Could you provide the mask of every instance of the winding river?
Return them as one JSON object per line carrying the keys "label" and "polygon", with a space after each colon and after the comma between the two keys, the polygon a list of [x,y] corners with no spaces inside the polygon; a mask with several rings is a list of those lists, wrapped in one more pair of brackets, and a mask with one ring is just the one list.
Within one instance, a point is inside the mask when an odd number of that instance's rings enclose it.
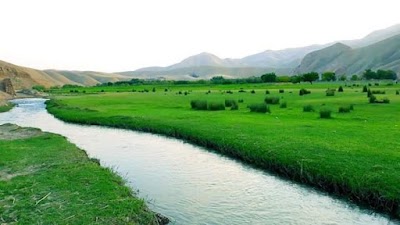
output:
{"label": "winding river", "polygon": [[45,110],[45,99],[20,99],[12,101],[18,106],[6,113],[0,113],[0,124],[7,123],[13,123],[22,126],[36,127],[46,131],[63,135],[70,141],[86,151],[90,157],[98,158],[103,166],[111,167],[128,181],[128,185],[137,191],[138,195],[146,200],[150,208],[170,218],[173,224],[330,224],[400,224],[400,222],[391,220],[386,216],[362,209],[307,187],[293,183],[245,165],[239,162],[182,141],[155,135],[126,130],[101,127],[97,126],[85,126],[65,123],[55,118]]}

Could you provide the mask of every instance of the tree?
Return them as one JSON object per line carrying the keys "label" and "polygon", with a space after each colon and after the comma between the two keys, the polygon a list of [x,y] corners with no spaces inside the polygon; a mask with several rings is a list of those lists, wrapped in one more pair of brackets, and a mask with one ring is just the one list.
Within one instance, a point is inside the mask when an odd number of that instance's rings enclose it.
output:
{"label": "tree", "polygon": [[291,77],[287,76],[280,76],[276,78],[277,83],[278,82],[281,82],[286,83],[291,81]]}
{"label": "tree", "polygon": [[265,82],[276,82],[277,78],[276,74],[272,72],[273,73],[267,73],[261,76],[262,81]]}
{"label": "tree", "polygon": [[316,72],[312,72],[304,74],[303,73],[303,77],[302,75],[304,81],[309,82],[310,82],[311,85],[313,83],[311,82],[318,80],[319,78],[319,74]]}
{"label": "tree", "polygon": [[371,69],[368,69],[364,71],[363,76],[364,78],[368,80],[373,79],[378,79],[376,72],[372,71]]}
{"label": "tree", "polygon": [[322,75],[322,80],[325,81],[334,81],[336,80],[336,76],[334,72],[326,71],[328,72],[324,72]]}
{"label": "tree", "polygon": [[302,80],[303,79],[301,75],[294,75],[293,77],[292,75],[290,81],[295,84],[296,83],[300,83]]}
{"label": "tree", "polygon": [[351,81],[357,81],[358,80],[358,76],[356,75],[352,75],[351,77]]}
{"label": "tree", "polygon": [[390,70],[383,70],[379,69],[376,73],[377,79],[390,79],[395,80],[397,79],[397,75],[394,71]]}
{"label": "tree", "polygon": [[340,81],[346,81],[347,79],[346,75],[341,75],[339,78]]}

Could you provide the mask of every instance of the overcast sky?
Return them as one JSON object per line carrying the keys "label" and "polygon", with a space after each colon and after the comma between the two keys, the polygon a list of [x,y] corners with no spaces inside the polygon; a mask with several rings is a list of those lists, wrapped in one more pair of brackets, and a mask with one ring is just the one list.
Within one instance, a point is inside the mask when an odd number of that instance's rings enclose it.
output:
{"label": "overcast sky", "polygon": [[239,58],[270,49],[279,49],[326,43],[337,40],[361,38],[372,31],[400,23],[399,0],[264,0],[148,0],[142,1],[124,0],[2,0],[0,6],[0,60],[7,61],[16,64],[41,69],[93,70],[110,72],[132,70],[147,66],[165,66],[178,62],[187,57],[202,52],[210,52],[222,58]]}

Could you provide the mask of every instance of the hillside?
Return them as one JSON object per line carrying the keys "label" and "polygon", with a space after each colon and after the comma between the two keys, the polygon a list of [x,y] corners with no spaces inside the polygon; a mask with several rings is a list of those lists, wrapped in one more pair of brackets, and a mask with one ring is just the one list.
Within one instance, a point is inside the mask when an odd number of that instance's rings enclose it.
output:
{"label": "hillside", "polygon": [[65,84],[86,85],[95,85],[99,83],[108,82],[110,81],[113,82],[121,80],[127,80],[131,78],[129,77],[118,74],[113,74],[97,72],[87,71],[69,71],[47,70],[43,71],[25,67],[19,66],[9,63],[0,60],[0,81],[6,78],[10,78],[15,89],[18,90],[26,88],[30,88],[35,85],[42,85],[46,87],[57,86],[61,86]]}
{"label": "hillside", "polygon": [[356,74],[360,74],[367,69],[391,69],[400,74],[400,34],[371,45],[360,48],[351,49],[350,47],[339,43],[321,50],[311,53],[304,57],[299,67],[294,72],[301,73],[312,71],[320,72],[329,71],[333,71],[339,74],[344,74],[349,75]]}

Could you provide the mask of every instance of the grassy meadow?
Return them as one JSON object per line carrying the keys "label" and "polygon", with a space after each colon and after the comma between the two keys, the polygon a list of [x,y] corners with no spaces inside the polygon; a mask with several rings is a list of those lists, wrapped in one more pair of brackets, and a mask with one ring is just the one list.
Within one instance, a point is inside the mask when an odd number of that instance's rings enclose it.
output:
{"label": "grassy meadow", "polygon": [[[399,218],[400,190],[400,96],[395,93],[400,89],[400,85],[382,83],[378,86],[359,83],[332,82],[332,83],[271,84],[189,85],[146,85],[115,87],[90,87],[52,90],[52,99],[48,104],[48,111],[63,120],[76,123],[103,125],[156,133],[179,138],[210,148],[302,183],[306,183],[329,192],[345,196],[349,199],[392,214]],[[389,99],[389,103],[369,103],[369,99],[363,89],[365,84],[378,100]],[[191,105],[200,105],[207,100],[205,110],[192,109]],[[219,110],[226,100],[236,105]],[[332,96],[327,96],[327,89],[336,89]],[[312,93],[298,95],[301,88]],[[338,91],[339,86],[343,87],[343,92]]]}
{"label": "grassy meadow", "polygon": [[[156,224],[154,214],[148,210],[143,200],[137,199],[121,178],[108,169],[100,167],[95,160],[90,160],[84,152],[69,142],[62,136],[48,133],[42,133],[38,129],[18,127],[14,125],[1,125],[0,131],[0,224]],[[9,129],[5,132],[3,128]]]}

